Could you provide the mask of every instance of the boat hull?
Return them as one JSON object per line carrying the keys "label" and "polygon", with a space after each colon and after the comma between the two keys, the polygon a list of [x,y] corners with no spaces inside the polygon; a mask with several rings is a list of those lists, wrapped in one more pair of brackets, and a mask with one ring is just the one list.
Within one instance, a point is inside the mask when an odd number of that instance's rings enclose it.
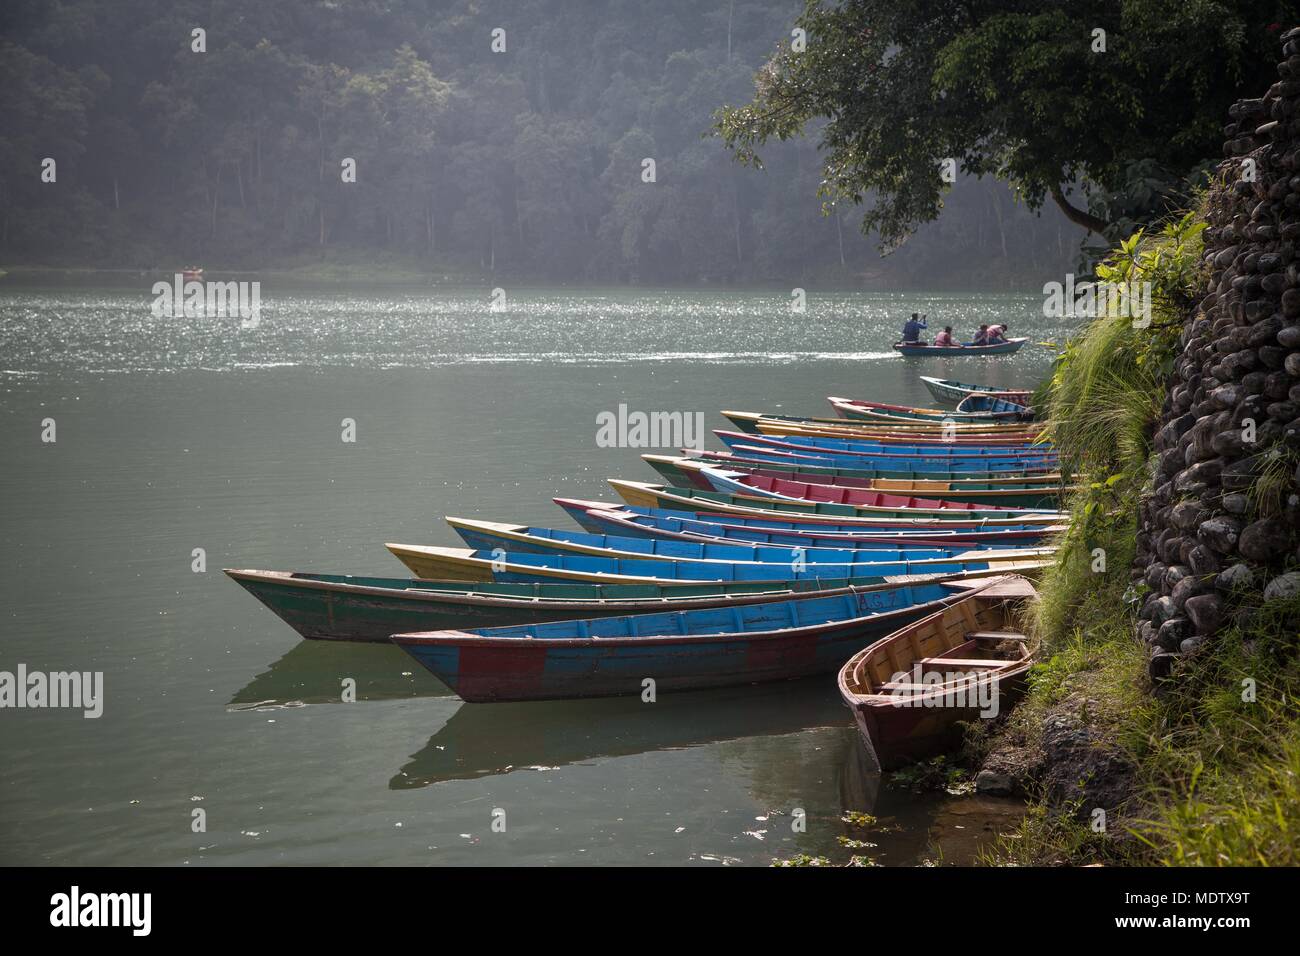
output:
{"label": "boat hull", "polygon": [[835,671],[844,660],[906,623],[929,614],[951,597],[916,604],[908,587],[857,594],[863,618],[811,628],[770,631],[760,635],[738,633],[709,636],[590,639],[495,638],[454,632],[430,635],[394,635],[393,640],[467,702],[485,702],[577,698],[645,694],[650,679],[655,694],[796,679]]}
{"label": "boat hull", "polygon": [[808,548],[865,545],[880,541],[982,547],[990,545],[1023,548],[1034,548],[1045,536],[1042,531],[1008,531],[1004,532],[952,531],[920,529],[909,533],[889,532],[819,530],[794,523],[785,525],[719,516],[708,517],[685,513],[659,511],[654,509],[625,510],[611,504],[607,509],[590,509],[572,513],[580,525],[595,532],[648,537],[701,536],[793,547]]}
{"label": "boat hull", "polygon": [[[919,486],[949,484],[954,488],[973,487],[1055,488],[1061,484],[1059,473],[1034,472],[1024,473],[918,471],[914,470],[842,467],[834,464],[834,460],[813,454],[801,455],[739,446],[735,451],[686,450],[684,455],[689,462],[724,468],[751,468],[784,470],[795,473],[880,482],[917,482]],[[642,455],[644,459],[663,475],[668,473],[660,467],[661,461],[672,461],[668,456]],[[686,472],[674,465],[671,470],[681,478]],[[692,483],[675,479],[668,484],[684,486]]]}
{"label": "boat hull", "polygon": [[[297,575],[289,573],[229,569],[225,572],[305,639],[385,643],[398,632],[506,626],[664,611],[738,606],[846,591],[848,581],[788,581],[778,585],[731,582],[674,588],[670,597],[658,586],[576,585],[489,586],[495,593],[459,582],[435,582],[333,575]],[[445,585],[440,591],[426,590],[432,582]]]}
{"label": "boat hull", "polygon": [[983,447],[927,447],[925,451],[905,453],[878,450],[851,439],[821,436],[756,436],[719,430],[715,433],[728,448],[769,448],[784,452],[828,458],[836,465],[875,468],[883,467],[925,471],[1000,473],[1034,471],[1057,471],[1060,461],[1054,450],[1046,446],[1029,446],[1006,449]]}
{"label": "boat hull", "polygon": [[[1023,692],[1025,679],[1032,662],[1023,635],[1008,633],[1019,608],[1036,593],[1024,578],[1011,576],[973,588],[967,597],[931,614],[911,621],[876,644],[848,658],[837,674],[837,686],[852,714],[874,764],[883,771],[951,749],[962,741],[961,723],[996,717],[1013,704]],[[994,651],[994,647],[1012,644],[1012,651]]]}
{"label": "boat hull", "polygon": [[[1032,421],[1033,413],[1029,409],[998,399],[1001,404],[997,406],[990,404],[987,410],[959,407],[954,411],[939,409],[889,405],[882,403],[843,399],[833,396],[828,399],[838,414],[848,421],[874,423],[878,421],[899,422],[916,422],[918,426],[928,425],[939,428],[945,424],[977,423],[1013,425]],[[1006,441],[986,436],[973,436],[968,440],[991,444],[997,444]],[[952,438],[958,438],[954,431]]]}
{"label": "boat hull", "polygon": [[958,356],[981,356],[1011,354],[1019,350],[1028,340],[1027,338],[1013,338],[1002,343],[981,346],[971,344],[955,347],[893,343],[893,349],[905,356],[949,355]]}
{"label": "boat hull", "polygon": [[[976,723],[985,717],[979,706],[934,706],[864,707],[850,705],[857,728],[881,770],[890,770],[960,748],[963,740],[962,723]],[[1012,706],[1024,695],[1025,675],[1021,673],[998,681],[999,709]]]}
{"label": "boat hull", "polygon": [[893,479],[857,476],[850,471],[832,469],[826,472],[796,467],[786,470],[777,464],[735,459],[726,462],[693,459],[679,460],[644,454],[644,459],[671,485],[709,490],[715,487],[695,465],[719,468],[757,478],[768,478],[791,482],[804,482],[896,494],[914,495],[923,492],[932,497],[959,504],[984,505],[991,509],[1055,509],[1059,504],[1061,489],[1050,485],[1030,485],[966,483],[919,479]]}
{"label": "boat hull", "polygon": [[855,505],[745,496],[610,479],[609,483],[629,506],[733,514],[777,520],[788,519],[809,522],[853,523],[845,519],[854,519],[886,529],[933,525],[946,529],[968,528],[978,530],[994,530],[1009,526],[1055,525],[1059,518],[1032,512],[1010,512],[1016,517],[978,518],[953,512],[943,518],[923,517],[907,509],[865,509]]}
{"label": "boat hull", "polygon": [[1031,393],[1027,390],[1017,389],[1006,389],[996,386],[967,383],[927,376],[918,376],[936,401],[955,405],[971,394],[994,394],[1019,404],[1028,405]]}
{"label": "boat hull", "polygon": [[666,588],[729,581],[745,581],[768,584],[770,589],[779,589],[784,581],[819,581],[847,579],[852,583],[870,586],[900,581],[906,577],[1010,573],[1021,567],[1041,567],[1049,563],[1050,549],[976,549],[949,559],[934,559],[805,564],[791,551],[789,560],[778,562],[690,561],[493,551],[387,543],[388,549],[419,578],[424,579],[493,583],[580,582],[618,584],[655,584]]}
{"label": "boat hull", "polygon": [[665,560],[691,563],[724,561],[770,563],[789,563],[794,547],[798,547],[804,562],[809,565],[832,563],[937,560],[952,560],[976,548],[942,542],[910,541],[896,543],[882,539],[814,548],[739,541],[703,535],[653,537],[606,532],[595,533],[544,529],[449,517],[447,521],[470,549],[491,552],[498,549],[509,552],[549,555],[581,555],[627,559]]}
{"label": "boat hull", "polygon": [[[721,414],[736,426],[740,431],[756,434],[762,434],[760,426],[765,423],[774,426],[798,428],[830,428],[842,430],[849,427],[860,427],[841,418],[806,417],[724,410]],[[885,439],[914,432],[925,423],[903,422],[881,420],[871,423],[870,428]],[[997,423],[960,423],[956,429],[956,434],[977,437],[981,435],[995,436],[1006,427]]]}

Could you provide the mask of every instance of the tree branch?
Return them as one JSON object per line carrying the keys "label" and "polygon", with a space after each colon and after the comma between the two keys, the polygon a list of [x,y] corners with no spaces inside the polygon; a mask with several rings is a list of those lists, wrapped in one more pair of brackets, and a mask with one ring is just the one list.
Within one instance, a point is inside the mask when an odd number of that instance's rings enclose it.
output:
{"label": "tree branch", "polygon": [[1069,220],[1093,233],[1103,234],[1108,223],[1086,211],[1072,205],[1065,196],[1059,184],[1055,184],[1050,188],[1050,193],[1053,199]]}

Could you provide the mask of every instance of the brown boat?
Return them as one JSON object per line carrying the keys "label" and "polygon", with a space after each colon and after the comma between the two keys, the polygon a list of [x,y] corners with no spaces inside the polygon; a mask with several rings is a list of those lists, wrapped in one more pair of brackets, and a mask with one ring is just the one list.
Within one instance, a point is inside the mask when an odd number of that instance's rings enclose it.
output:
{"label": "brown boat", "polygon": [[837,675],[841,696],[854,712],[855,720],[878,769],[889,770],[907,762],[941,753],[960,742],[958,723],[996,716],[1019,695],[1032,660],[1025,635],[1016,628],[1016,614],[1037,595],[1029,580],[1009,574],[972,587],[950,605],[900,629],[850,658]]}

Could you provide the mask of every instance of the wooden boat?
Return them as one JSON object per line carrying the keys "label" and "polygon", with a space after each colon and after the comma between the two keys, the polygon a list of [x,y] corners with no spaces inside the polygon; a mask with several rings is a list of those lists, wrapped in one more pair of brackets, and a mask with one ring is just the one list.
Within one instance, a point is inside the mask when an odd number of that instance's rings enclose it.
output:
{"label": "wooden boat", "polygon": [[584,529],[597,533],[609,530],[589,515],[592,511],[618,512],[651,518],[699,522],[723,526],[723,531],[708,533],[723,537],[736,537],[729,529],[741,529],[821,536],[899,536],[951,536],[984,541],[1021,540],[1032,544],[1065,529],[1064,525],[1023,524],[1019,525],[1000,523],[993,527],[984,522],[910,520],[906,521],[851,518],[839,519],[824,516],[792,514],[774,510],[730,508],[724,511],[673,509],[558,497],[554,500]]}
{"label": "wooden boat", "polygon": [[1048,445],[1017,448],[997,448],[962,446],[926,446],[924,451],[898,452],[873,450],[859,442],[831,438],[807,437],[781,439],[715,430],[715,434],[733,451],[737,446],[771,448],[782,451],[836,458],[837,465],[859,460],[865,467],[892,466],[903,467],[913,470],[936,470],[1021,471],[1029,469],[1056,470],[1059,459],[1054,449]]}
{"label": "wooden boat", "polygon": [[[483,583],[385,578],[228,568],[224,572],[305,638],[314,639],[387,643],[391,634],[401,631],[498,626],[667,611],[736,606],[899,586],[894,584],[852,586],[848,579],[772,582],[715,582],[665,587],[658,584],[598,584],[574,582],[521,583]],[[965,580],[964,575],[957,575],[943,580]]]}
{"label": "wooden boat", "polygon": [[960,515],[955,512],[916,512],[907,508],[897,509],[836,503],[730,494],[608,478],[609,483],[628,504],[641,507],[674,509],[686,511],[711,511],[769,518],[798,516],[797,520],[839,523],[856,518],[884,527],[905,527],[918,521],[924,525],[937,520],[942,526],[993,529],[1006,526],[1017,527],[1039,525],[1058,526],[1059,515],[1028,512],[1013,512],[1003,517],[979,517],[979,511]]}
{"label": "wooden boat", "polygon": [[902,451],[879,451],[858,441],[846,441],[841,438],[797,437],[772,438],[758,434],[744,434],[719,430],[714,432],[728,449],[767,449],[792,454],[837,459],[837,463],[847,463],[855,459],[883,463],[893,467],[916,471],[933,471],[936,463],[940,463],[939,471],[1021,471],[1047,467],[1059,457],[1052,445],[991,446],[977,445],[905,445]]}
{"label": "wooden boat", "polygon": [[966,343],[960,346],[944,346],[924,345],[898,342],[892,345],[893,349],[906,356],[946,355],[971,357],[1010,354],[1019,350],[1029,339],[1025,337],[1008,339],[1004,342],[991,345],[976,345],[972,343]]}
{"label": "wooden boat", "polygon": [[1023,405],[1028,405],[1031,393],[1029,390],[1006,389],[996,386],[966,383],[923,375],[918,378],[927,388],[936,401],[956,404],[972,393],[992,394]]}
{"label": "wooden boat", "polygon": [[1026,579],[1014,576],[982,583],[956,602],[910,623],[851,657],[839,671],[838,686],[878,767],[885,770],[941,752],[960,742],[958,722],[977,720],[1007,706],[1019,691],[1032,661],[1025,636],[1017,631],[1016,615],[1025,602],[1035,597],[1034,589]]}
{"label": "wooden boat", "polygon": [[764,475],[698,466],[698,471],[710,484],[715,491],[741,495],[754,495],[776,499],[802,501],[824,501],[864,508],[906,509],[909,515],[929,516],[941,519],[954,514],[997,518],[1024,514],[1035,515],[1051,515],[1061,521],[1065,516],[1053,509],[1014,508],[996,503],[975,503],[916,497],[848,486],[823,484],[801,480],[790,480]]}
{"label": "wooden boat", "polygon": [[824,547],[788,546],[733,540],[705,535],[681,536],[624,535],[544,528],[448,517],[447,522],[470,548],[483,552],[502,551],[538,554],[571,554],[613,558],[643,558],[689,562],[728,562],[790,564],[794,550],[798,549],[800,561],[806,565],[879,563],[900,561],[951,560],[967,556],[974,550],[990,550],[990,545],[971,547],[932,541],[897,543],[879,540],[854,544],[841,543]]}
{"label": "wooden boat", "polygon": [[[784,420],[760,419],[754,424],[758,434],[789,435],[806,435],[851,440],[880,445],[928,443],[989,445],[1028,444],[1037,440],[1042,430],[1041,425],[1004,416],[972,414],[930,409],[913,409],[898,405],[899,411],[846,406],[845,417],[839,426],[792,423]],[[984,429],[959,427],[982,424]]]}
{"label": "wooden boat", "polygon": [[[793,425],[783,422],[764,419],[756,423],[757,433],[751,433],[752,437],[767,436],[781,438],[823,437],[832,439],[866,441],[882,445],[900,441],[896,433],[892,439],[867,423],[846,420],[840,428]],[[1035,423],[1015,423],[1003,425],[995,435],[978,435],[963,436],[959,428],[954,434],[947,422],[914,420],[925,432],[924,442],[937,440],[949,444],[962,444],[956,440],[967,436],[970,444],[1013,444],[1034,443],[1042,437],[1042,426]]]}
{"label": "wooden boat", "polygon": [[793,483],[807,483],[893,494],[911,494],[924,491],[950,502],[1015,510],[1032,509],[1056,509],[1062,490],[1059,486],[1000,483],[878,479],[784,469],[773,465],[734,459],[729,465],[710,459],[701,460],[643,454],[644,459],[671,484],[708,489],[715,487],[702,469],[711,468],[720,472],[745,475],[757,479],[770,479]]}
{"label": "wooden boat", "polygon": [[[937,429],[933,423],[926,421],[901,421],[884,419],[868,422],[857,422],[841,418],[810,418],[731,411],[722,411],[723,416],[734,423],[741,431],[753,434],[762,434],[761,425],[802,429],[831,430],[838,434],[848,434],[865,431],[873,432],[886,440],[901,436],[926,437],[943,428],[942,422]],[[954,423],[949,430],[957,437],[969,438],[1006,436],[1016,431],[1027,432],[1026,428],[1016,425],[1008,426],[1001,422],[974,422],[954,419]]]}
{"label": "wooden boat", "polygon": [[900,462],[847,453],[842,455],[827,449],[732,444],[727,451],[697,451],[682,449],[688,457],[719,461],[748,460],[799,470],[815,469],[824,473],[863,474],[884,478],[948,481],[1013,481],[1059,483],[1060,472],[1046,466],[1032,467],[980,468],[971,461],[948,462],[949,468],[942,467],[946,463],[933,460]]}
{"label": "wooden boat", "polygon": [[1049,442],[1027,438],[996,442],[944,442],[940,436],[907,444],[897,442],[883,443],[850,435],[789,435],[773,436],[748,434],[718,429],[713,432],[728,446],[771,447],[786,451],[859,455],[887,459],[904,459],[896,463],[908,467],[914,458],[995,458],[999,459],[1034,458],[1056,455],[1055,447]]}
{"label": "wooden boat", "polygon": [[963,399],[956,407],[957,413],[974,413],[1019,416],[1021,420],[1030,421],[1034,416],[1034,411],[1026,405],[1014,402],[996,395],[986,394],[972,394]]}
{"label": "wooden boat", "polygon": [[931,614],[956,599],[951,587],[929,582],[856,594],[717,609],[503,627],[396,634],[391,639],[465,700],[475,702],[554,699],[642,694],[649,678],[657,693],[786,680],[834,671],[846,658],[910,621]]}
{"label": "wooden boat", "polygon": [[[999,488],[1052,491],[1058,491],[1063,483],[1060,473],[1038,472],[1009,473],[1003,472],[952,472],[840,467],[819,456],[779,452],[774,449],[747,448],[740,446],[734,450],[726,451],[684,449],[681,458],[722,468],[751,469],[775,469],[799,474],[871,481],[879,484],[882,490],[888,487],[885,482],[914,482],[916,490],[937,490],[971,488]],[[678,456],[642,455],[657,470]],[[675,479],[669,484],[690,484]]]}
{"label": "wooden boat", "polygon": [[[941,409],[912,407],[861,400],[853,400],[832,396],[827,399],[838,413],[846,419],[873,422],[879,419],[896,420],[914,420],[919,422],[936,423],[941,430],[946,429],[950,431],[959,423],[976,422],[1011,424],[1027,421],[1024,416],[1027,410],[1020,406],[1010,406],[1010,410],[973,411],[960,409],[953,411]],[[982,436],[971,440],[989,442],[988,438]],[[952,440],[956,440],[957,434],[953,432]],[[1013,432],[1017,435],[1024,432]]]}
{"label": "wooden boat", "polygon": [[823,534],[813,531],[778,531],[740,525],[711,522],[702,519],[649,515],[616,508],[612,510],[589,510],[583,513],[582,525],[596,533],[614,534],[619,536],[719,543],[753,543],[793,549],[799,548],[810,554],[812,549],[867,548],[882,545],[902,545],[972,549],[997,548],[1031,549],[1041,546],[1044,536],[1034,532],[976,532],[918,531],[908,534],[885,533]]}
{"label": "wooden boat", "polygon": [[546,554],[389,543],[385,546],[418,577],[442,580],[513,583],[564,581],[622,584],[693,584],[722,581],[784,582],[847,579],[853,583],[876,584],[914,575],[948,575],[966,572],[1014,570],[1021,566],[1040,567],[1046,564],[1051,549],[1001,550],[973,550],[953,558],[887,561],[857,561],[806,565],[792,558],[769,563],[716,560],[681,561],[664,558],[630,558],[576,554]]}

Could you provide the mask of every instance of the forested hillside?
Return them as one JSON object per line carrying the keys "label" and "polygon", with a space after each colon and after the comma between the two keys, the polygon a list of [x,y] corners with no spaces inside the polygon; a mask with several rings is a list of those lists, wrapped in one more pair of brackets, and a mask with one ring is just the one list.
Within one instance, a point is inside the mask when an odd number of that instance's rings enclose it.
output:
{"label": "forested hillside", "polygon": [[[813,136],[765,151],[765,171],[741,168],[710,132],[715,109],[752,98],[754,73],[788,33],[802,5],[798,0],[610,0],[370,0],[114,0],[7,0],[0,14],[0,264],[82,265],[167,270],[191,261],[212,268],[398,268],[427,275],[579,282],[683,283],[817,281],[888,285],[1028,285],[1071,268],[1083,232],[1051,208],[1033,216],[993,179],[958,181],[941,217],[886,260],[859,230],[860,209],[823,210],[816,196],[821,172]],[[55,182],[41,181],[46,156],[57,161]],[[355,182],[344,182],[344,160],[355,159]],[[195,52],[194,28],[204,29],[205,51]],[[644,182],[645,159],[654,159],[654,182]]]}

